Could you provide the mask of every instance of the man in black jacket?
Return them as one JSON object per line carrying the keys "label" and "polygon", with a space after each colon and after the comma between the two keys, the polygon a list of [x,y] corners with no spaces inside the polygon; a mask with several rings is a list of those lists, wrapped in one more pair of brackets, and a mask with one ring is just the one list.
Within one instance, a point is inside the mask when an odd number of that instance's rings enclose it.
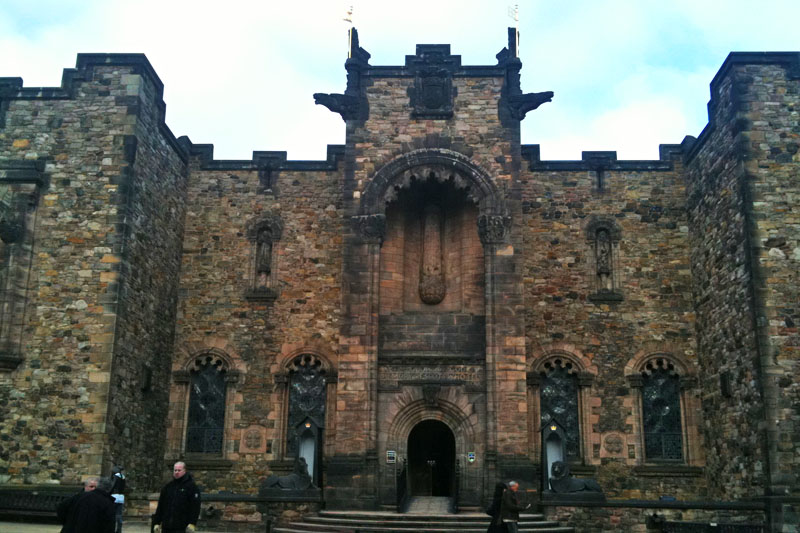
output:
{"label": "man in black jacket", "polygon": [[65,528],[62,528],[62,533],[67,533],[66,525],[69,520],[77,502],[85,492],[90,492],[96,489],[99,482],[99,477],[89,477],[84,482],[84,486],[83,490],[68,498],[59,503],[56,510],[58,520]]}
{"label": "man in black jacket", "polygon": [[115,533],[115,512],[114,501],[109,492],[112,482],[109,478],[101,478],[95,490],[85,492],[77,499],[66,520],[62,533]]}
{"label": "man in black jacket", "polygon": [[191,474],[187,473],[185,462],[176,462],[173,468],[173,480],[164,486],[160,494],[157,508],[153,518],[153,533],[174,533],[195,532],[200,510],[200,492],[193,480]]}

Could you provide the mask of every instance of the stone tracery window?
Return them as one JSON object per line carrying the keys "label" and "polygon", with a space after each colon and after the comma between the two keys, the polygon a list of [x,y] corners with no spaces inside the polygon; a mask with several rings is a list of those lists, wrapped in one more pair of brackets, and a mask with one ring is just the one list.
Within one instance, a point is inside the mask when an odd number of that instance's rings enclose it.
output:
{"label": "stone tracery window", "polygon": [[227,370],[223,360],[212,355],[204,355],[195,359],[193,367],[190,371],[190,393],[186,435],[186,453],[222,454],[224,438],[227,383],[225,378]]}
{"label": "stone tracery window", "polygon": [[642,420],[644,439],[644,450],[646,459],[657,461],[683,461],[682,423],[680,403],[680,388],[679,377],[673,364],[664,358],[657,358],[647,362],[641,372],[642,378]]}
{"label": "stone tracery window", "polygon": [[557,358],[545,363],[540,382],[540,401],[541,423],[543,427],[555,419],[564,428],[566,435],[566,450],[568,458],[580,458],[580,424],[578,402],[579,385],[577,372],[572,363],[561,358]]}
{"label": "stone tracery window", "polygon": [[321,430],[324,426],[326,398],[326,376],[320,360],[312,354],[303,354],[293,359],[289,371],[289,400],[287,438],[288,445],[287,450],[289,456],[297,456],[301,446],[302,435],[305,429]]}

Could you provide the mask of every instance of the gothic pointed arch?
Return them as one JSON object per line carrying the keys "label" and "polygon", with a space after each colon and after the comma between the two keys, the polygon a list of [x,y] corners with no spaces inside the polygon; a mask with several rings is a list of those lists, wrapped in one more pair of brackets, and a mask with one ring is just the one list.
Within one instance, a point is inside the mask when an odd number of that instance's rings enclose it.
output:
{"label": "gothic pointed arch", "polygon": [[335,390],[337,378],[333,355],[322,343],[311,342],[306,343],[285,344],[274,368],[276,400],[282,403],[283,408],[279,426],[279,457],[285,461],[293,461],[299,457],[304,458],[315,485],[321,482],[322,463],[325,445],[333,440],[334,429],[332,412],[335,404]]}
{"label": "gothic pointed arch", "polygon": [[362,237],[381,240],[385,227],[386,205],[397,199],[399,191],[409,188],[413,182],[436,181],[440,183],[449,182],[457,189],[465,190],[469,199],[478,207],[479,212],[478,225],[481,239],[484,243],[501,242],[508,236],[511,220],[503,196],[492,180],[488,172],[463,154],[448,149],[438,148],[427,148],[412,151],[397,157],[377,171],[362,193],[358,214],[354,219],[357,227]]}
{"label": "gothic pointed arch", "polygon": [[658,346],[652,343],[637,352],[625,367],[625,374],[633,392],[633,400],[636,407],[633,425],[637,437],[638,457],[643,464],[668,463],[696,465],[702,461],[697,443],[700,437],[695,413],[699,411],[699,402],[697,398],[695,368],[678,350],[671,350],[669,345]]}
{"label": "gothic pointed arch", "polygon": [[542,347],[528,365],[527,381],[529,392],[529,420],[530,442],[535,443],[533,447],[534,455],[538,456],[539,440],[542,427],[556,421],[565,431],[567,439],[566,448],[568,458],[573,462],[586,458],[589,447],[588,435],[589,391],[598,369],[575,347],[565,344],[554,344]]}
{"label": "gothic pointed arch", "polygon": [[231,451],[234,438],[235,400],[245,369],[244,364],[223,340],[211,340],[207,343],[194,343],[179,350],[173,366],[171,393],[171,424],[168,434],[168,460],[190,455],[196,464],[202,464],[205,459],[216,461],[226,458]]}

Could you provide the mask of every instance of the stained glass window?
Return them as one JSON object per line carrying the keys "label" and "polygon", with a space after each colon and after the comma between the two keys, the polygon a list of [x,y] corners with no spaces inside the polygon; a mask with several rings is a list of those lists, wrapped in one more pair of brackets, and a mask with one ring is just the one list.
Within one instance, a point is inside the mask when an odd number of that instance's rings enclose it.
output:
{"label": "stained glass window", "polygon": [[290,378],[288,424],[288,451],[290,456],[297,456],[299,449],[299,435],[297,429],[304,421],[309,420],[318,428],[324,427],[326,392],[326,380],[319,360],[310,355],[304,355],[296,358],[290,371]]}
{"label": "stained glass window", "polygon": [[546,363],[542,381],[540,387],[541,421],[542,427],[550,423],[555,419],[565,431],[566,437],[566,453],[569,458],[580,458],[580,428],[578,410],[578,383],[577,376],[574,372],[571,363],[564,364],[561,360],[556,360],[552,363]]}
{"label": "stained glass window", "polygon": [[683,459],[682,446],[682,433],[680,407],[680,395],[679,380],[677,374],[668,367],[668,364],[660,360],[653,364],[648,364],[643,374],[642,401],[645,450],[645,456],[648,460],[679,461]]}
{"label": "stained glass window", "polygon": [[190,398],[187,427],[187,435],[186,452],[191,453],[221,454],[223,449],[224,422],[226,390],[225,373],[219,360],[214,365],[210,359],[198,366],[197,370],[192,372]]}

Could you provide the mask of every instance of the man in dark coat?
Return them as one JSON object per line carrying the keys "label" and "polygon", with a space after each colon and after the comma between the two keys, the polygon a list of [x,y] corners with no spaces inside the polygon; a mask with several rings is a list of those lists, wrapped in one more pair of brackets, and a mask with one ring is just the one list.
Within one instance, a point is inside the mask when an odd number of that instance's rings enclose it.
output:
{"label": "man in dark coat", "polygon": [[[84,482],[84,489],[59,503],[56,509],[57,519],[62,526],[66,524],[78,500],[85,492],[89,492],[96,489],[100,478],[94,477],[89,477]],[[62,533],[65,531],[62,528]]]}
{"label": "man in dark coat", "polygon": [[530,505],[525,505],[521,503],[518,493],[519,484],[515,481],[509,481],[507,490],[503,493],[500,514],[501,521],[506,527],[508,533],[518,533],[519,512],[530,507]]}
{"label": "man in dark coat", "polygon": [[157,508],[153,518],[153,533],[174,533],[195,532],[200,510],[200,492],[191,475],[187,472],[185,462],[176,462],[173,468],[173,480],[164,486],[160,494]]}
{"label": "man in dark coat", "polygon": [[115,512],[114,501],[109,492],[112,482],[109,478],[101,478],[95,490],[86,491],[78,497],[67,516],[61,533],[115,533]]}

